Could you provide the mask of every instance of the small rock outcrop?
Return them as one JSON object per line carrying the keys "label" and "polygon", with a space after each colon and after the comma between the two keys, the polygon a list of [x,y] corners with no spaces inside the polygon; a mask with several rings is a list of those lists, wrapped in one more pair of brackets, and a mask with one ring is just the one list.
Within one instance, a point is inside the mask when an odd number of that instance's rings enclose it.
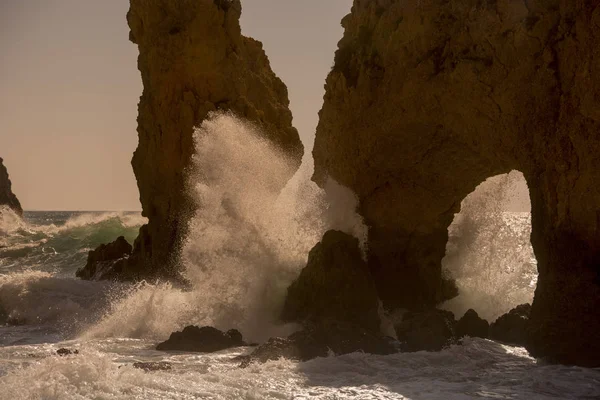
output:
{"label": "small rock outcrop", "polygon": [[531,304],[523,304],[516,307],[500,317],[490,326],[489,335],[491,339],[518,346],[526,346],[528,339],[528,332],[531,309]]}
{"label": "small rock outcrop", "polygon": [[135,368],[144,370],[145,372],[162,371],[167,371],[172,369],[172,364],[168,362],[162,361],[158,362],[137,362],[133,364],[134,369]]}
{"label": "small rock outcrop", "polygon": [[362,258],[358,240],[350,235],[339,231],[332,230],[325,233],[322,240],[310,251],[307,265],[302,271],[299,277],[289,286],[282,314],[282,320],[286,322],[303,322],[320,323],[324,321],[337,321],[354,325],[373,332],[378,332],[380,328],[380,319],[378,313],[379,302],[377,292],[366,263]]}
{"label": "small rock outcrop", "polygon": [[8,172],[6,167],[4,166],[2,157],[0,160],[0,206],[7,206],[13,210],[17,215],[22,216],[23,214],[23,210],[19,201],[15,194],[12,191],[12,184],[9,178]]}
{"label": "small rock outcrop", "polygon": [[439,351],[455,342],[455,326],[456,322],[452,313],[448,311],[435,309],[431,310],[418,312],[406,312],[403,316],[402,321],[398,323],[394,326],[398,340],[401,344],[401,350],[404,352],[429,351]]}
{"label": "small rock outcrop", "polygon": [[471,337],[488,338],[489,332],[490,327],[488,322],[484,319],[480,318],[476,311],[469,309],[457,323],[456,326],[456,337],[461,338],[467,336]]}
{"label": "small rock outcrop", "polygon": [[123,236],[119,236],[115,241],[108,244],[103,244],[88,253],[87,264],[76,272],[76,276],[85,280],[113,280],[120,279],[124,269],[124,267],[132,252],[132,247]]}
{"label": "small rock outcrop", "polygon": [[[139,47],[138,65],[144,89],[139,103],[138,128],[139,143],[131,162],[137,181],[144,215],[149,221],[136,242],[132,259],[125,268],[137,270],[128,274],[143,279],[158,277],[174,278],[178,271],[172,259],[186,231],[193,204],[185,187],[187,171],[191,165],[191,157],[194,152],[193,128],[201,125],[210,112],[220,110],[230,112],[257,125],[268,140],[277,145],[298,168],[303,155],[303,147],[297,131],[292,125],[287,88],[271,69],[269,61],[260,42],[242,35],[240,26],[241,4],[239,0],[131,0],[127,19],[130,29],[130,40]],[[295,171],[292,167],[289,172],[276,171],[282,176],[279,185],[282,189]]]}
{"label": "small rock outcrop", "polygon": [[343,18],[344,35],[339,44],[328,80],[314,146],[314,181],[323,186],[329,177],[352,190],[359,199],[359,211],[369,229],[369,266],[385,309],[424,309],[441,303],[451,293],[444,290],[441,263],[448,239],[448,228],[463,199],[487,178],[519,169],[524,175],[530,191],[532,210],[532,245],[537,259],[539,276],[531,313],[531,337],[527,346],[532,355],[548,357],[556,361],[592,367],[600,366],[600,243],[598,206],[600,202],[600,57],[600,3],[596,0],[490,0],[354,0],[351,14]]}
{"label": "small rock outcrop", "polygon": [[77,350],[73,350],[66,348],[61,348],[56,351],[56,353],[57,355],[62,357],[70,355],[75,355],[79,354],[79,351]]}
{"label": "small rock outcrop", "polygon": [[203,327],[191,326],[187,326],[180,332],[175,332],[171,334],[168,340],[157,345],[156,349],[164,351],[181,351],[210,353],[234,347],[247,346],[244,341],[240,332],[234,329],[224,332],[212,327],[207,326]]}
{"label": "small rock outcrop", "polygon": [[324,322],[317,325],[308,325],[302,330],[293,334],[286,338],[271,338],[265,343],[257,347],[250,355],[235,358],[241,362],[240,366],[245,367],[254,362],[262,363],[271,360],[282,358],[304,361],[319,357],[325,357],[331,354],[342,355],[357,352],[384,355],[395,353],[399,351],[399,343],[393,339],[364,329],[360,327],[338,322]]}

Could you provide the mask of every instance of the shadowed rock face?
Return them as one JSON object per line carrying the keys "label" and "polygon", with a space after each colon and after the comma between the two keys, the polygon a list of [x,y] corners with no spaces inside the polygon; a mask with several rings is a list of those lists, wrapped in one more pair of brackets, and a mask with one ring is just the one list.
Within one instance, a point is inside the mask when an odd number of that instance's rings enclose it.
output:
{"label": "shadowed rock face", "polygon": [[335,64],[326,82],[326,92],[314,148],[315,180],[321,184],[328,175],[355,191],[360,201],[360,211],[369,227],[369,263],[381,298],[387,308],[430,306],[444,300],[441,266],[447,240],[447,230],[464,197],[486,178],[515,169],[522,171],[529,185],[532,207],[532,242],[538,262],[539,279],[531,314],[528,348],[532,354],[563,362],[592,366],[600,366],[600,233],[600,156],[600,3],[596,0],[489,0],[355,0],[352,13],[343,20],[345,33],[335,57]]}
{"label": "shadowed rock face", "polygon": [[22,216],[23,212],[20,202],[12,191],[12,184],[9,178],[7,170],[3,163],[3,159],[0,157],[0,206],[6,205],[16,212],[20,216]]}
{"label": "shadowed rock face", "polygon": [[131,0],[127,20],[131,29],[130,38],[139,48],[138,67],[141,72],[144,89],[139,104],[138,126],[139,144],[131,162],[137,179],[144,216],[148,217],[150,223],[140,231],[140,236],[135,244],[131,273],[146,277],[154,275],[173,276],[176,271],[168,267],[181,237],[185,233],[188,216],[191,212],[184,186],[186,169],[194,150],[193,127],[199,126],[211,111],[227,110],[258,124],[267,137],[282,148],[299,166],[303,153],[303,148],[296,129],[291,126],[292,119],[286,87],[272,72],[261,43],[241,35],[239,22],[241,7],[239,0]]}

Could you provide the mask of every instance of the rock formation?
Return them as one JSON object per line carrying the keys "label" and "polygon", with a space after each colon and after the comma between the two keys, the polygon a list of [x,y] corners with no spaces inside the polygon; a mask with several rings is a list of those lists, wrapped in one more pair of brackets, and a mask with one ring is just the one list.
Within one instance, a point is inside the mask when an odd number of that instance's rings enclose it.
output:
{"label": "rock formation", "polygon": [[94,250],[89,252],[86,265],[76,271],[76,276],[85,280],[127,280],[132,278],[129,276],[123,276],[123,272],[132,251],[132,247],[123,236],[119,236],[115,241],[108,244],[103,244]]}
{"label": "rock formation", "polygon": [[452,312],[434,309],[431,310],[405,313],[401,321],[394,326],[398,340],[402,343],[401,347],[402,351],[408,352],[423,351],[439,351],[448,346],[456,342],[455,333],[455,326],[456,322]]}
{"label": "rock formation", "polygon": [[335,320],[354,325],[373,332],[380,332],[380,319],[378,313],[379,301],[376,290],[366,263],[362,258],[358,240],[345,233],[333,230],[325,233],[323,239],[310,251],[307,265],[302,271],[299,277],[289,287],[282,314],[282,320],[286,322],[308,322],[317,323]]}
{"label": "rock formation", "polygon": [[470,308],[457,323],[455,328],[457,337],[461,338],[465,336],[473,337],[488,338],[489,334],[490,327],[488,321],[483,319],[478,316],[477,312]]}
{"label": "rock formation", "polygon": [[173,332],[170,336],[168,340],[157,345],[157,350],[168,351],[185,351],[210,353],[234,347],[246,346],[247,345],[243,340],[241,333],[235,329],[223,332],[213,327],[207,326],[202,327],[192,326],[187,326],[180,332]]}
{"label": "rock formation", "polygon": [[357,352],[385,355],[399,352],[399,343],[393,339],[350,324],[324,320],[317,324],[308,324],[303,330],[296,332],[285,338],[270,338],[266,343],[259,345],[250,355],[237,357],[237,361],[241,361],[241,367],[245,367],[255,362],[264,362],[281,358],[305,361],[318,357],[326,357],[330,355],[342,355]]}
{"label": "rock formation", "polygon": [[0,157],[0,206],[6,205],[16,212],[19,216],[23,216],[23,210],[19,201],[15,195],[12,191],[12,184],[9,178],[7,170],[3,163],[3,159]]}
{"label": "rock formation", "polygon": [[491,324],[489,331],[489,335],[491,339],[515,345],[522,346],[527,344],[530,317],[531,313],[531,305],[527,304],[522,304],[509,311],[509,312],[499,317],[495,322]]}
{"label": "rock formation", "polygon": [[292,120],[286,86],[273,73],[260,42],[241,35],[240,23],[241,5],[239,0],[131,0],[127,20],[130,27],[130,40],[139,46],[138,64],[144,88],[139,105],[138,126],[139,144],[132,161],[134,172],[137,179],[143,211],[149,222],[140,232],[129,268],[140,270],[139,274],[145,278],[153,275],[174,276],[176,271],[172,266],[173,257],[177,254],[179,240],[185,233],[188,218],[192,211],[185,190],[185,172],[194,151],[193,126],[199,126],[211,111],[220,110],[230,111],[259,125],[267,137],[275,143],[299,165],[303,154],[303,148],[296,129],[291,126]]}
{"label": "rock formation", "polygon": [[361,213],[369,227],[369,264],[382,300],[388,309],[432,306],[444,299],[441,265],[448,236],[447,230],[464,197],[486,178],[516,169],[522,171],[529,185],[532,207],[532,242],[538,262],[539,278],[531,313],[531,331],[527,347],[534,356],[545,356],[555,361],[600,367],[600,198],[600,47],[600,3],[596,0],[355,0],[351,14],[343,19],[345,33],[335,57],[335,65],[329,75],[314,148],[315,180],[321,184],[329,175],[358,194]]}

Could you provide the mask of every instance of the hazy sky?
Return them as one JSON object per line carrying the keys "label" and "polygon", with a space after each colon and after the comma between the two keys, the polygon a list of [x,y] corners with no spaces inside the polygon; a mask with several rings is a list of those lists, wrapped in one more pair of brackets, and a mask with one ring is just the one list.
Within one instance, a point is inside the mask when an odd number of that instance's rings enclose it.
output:
{"label": "hazy sky", "polygon": [[[128,29],[125,18],[129,5],[128,0],[0,0],[0,50],[2,57],[0,68],[0,157],[4,158],[15,192],[26,210],[135,210],[140,208],[137,188],[130,161],[137,144],[136,122],[137,104],[142,88],[136,64],[137,47],[128,41]],[[274,70],[288,86],[294,121],[309,152],[312,147],[318,112],[322,104],[324,80],[333,62],[333,54],[342,32],[339,22],[350,10],[352,0],[243,0],[242,33],[262,41]]]}

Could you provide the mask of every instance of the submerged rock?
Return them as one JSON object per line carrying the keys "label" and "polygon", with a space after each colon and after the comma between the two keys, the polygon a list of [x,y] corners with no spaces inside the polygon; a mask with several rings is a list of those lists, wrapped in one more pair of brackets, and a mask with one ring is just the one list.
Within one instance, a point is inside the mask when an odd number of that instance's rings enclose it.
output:
{"label": "submerged rock", "polygon": [[57,356],[58,355],[61,356],[74,355],[79,354],[79,351],[77,350],[73,350],[65,348],[61,348],[56,351]]}
{"label": "submerged rock", "polygon": [[8,172],[6,168],[3,163],[3,159],[0,157],[0,206],[6,205],[13,210],[17,215],[22,216],[23,214],[23,210],[19,201],[15,194],[12,191],[12,184],[9,178]]}
{"label": "submerged rock", "polygon": [[172,370],[172,365],[168,362],[163,361],[159,362],[137,362],[133,364],[133,367],[136,368],[141,369],[147,372],[154,371],[163,371]]}
{"label": "submerged rock", "polygon": [[292,125],[287,88],[273,72],[260,42],[242,35],[240,26],[241,4],[239,0],[131,0],[127,20],[130,30],[129,39],[139,47],[138,64],[144,89],[139,102],[138,131],[139,143],[131,161],[139,189],[143,213],[149,220],[146,229],[140,230],[139,246],[135,246],[134,257],[125,267],[139,270],[134,274],[139,280],[157,276],[173,278],[178,272],[170,261],[186,232],[193,205],[186,187],[186,172],[190,167],[194,151],[193,128],[201,125],[211,112],[220,110],[230,112],[259,126],[266,139],[277,146],[290,160],[290,170],[272,172],[278,177],[273,184],[281,189],[299,166],[303,155],[303,146],[297,131]]}
{"label": "submerged rock", "polygon": [[223,332],[213,327],[206,326],[201,328],[196,326],[187,326],[180,332],[175,332],[171,334],[168,340],[157,345],[156,349],[166,351],[182,351],[210,353],[234,347],[247,346],[243,339],[241,333],[235,329]]}
{"label": "submerged rock", "polygon": [[434,309],[429,311],[417,312],[406,312],[403,316],[402,321],[394,325],[398,340],[402,343],[401,348],[403,352],[428,351],[439,351],[448,346],[456,342],[454,326],[456,322],[452,313],[448,311]]}
{"label": "submerged rock", "polygon": [[76,271],[76,276],[85,280],[109,280],[118,279],[120,275],[123,271],[123,267],[127,261],[132,251],[132,247],[123,236],[119,236],[115,241],[108,244],[103,244],[94,250],[89,252],[86,265],[82,268]]}
{"label": "submerged rock", "polygon": [[241,361],[240,367],[245,367],[254,362],[264,362],[281,358],[304,361],[319,357],[325,357],[329,355],[342,355],[357,352],[362,352],[381,355],[393,354],[399,351],[399,343],[392,338],[377,334],[357,326],[339,322],[325,322],[318,325],[310,325],[286,338],[271,338],[265,343],[257,347],[250,355],[237,357],[236,360]]}
{"label": "submerged rock", "polygon": [[516,307],[500,317],[490,326],[490,338],[495,340],[514,345],[522,346],[526,346],[528,339],[528,334],[529,322],[531,311],[531,304],[523,304]]}
{"label": "submerged rock", "polygon": [[378,313],[379,302],[377,292],[366,263],[362,258],[358,240],[352,236],[342,232],[332,230],[325,233],[322,240],[310,251],[307,264],[298,277],[289,287],[282,314],[282,320],[288,322],[307,322],[316,323],[333,320],[350,324],[374,332],[378,332],[380,328],[380,319]]}
{"label": "submerged rock", "polygon": [[469,309],[457,323],[456,326],[456,336],[459,338],[466,336],[484,338],[488,338],[489,332],[490,327],[488,321],[479,317],[476,311]]}

